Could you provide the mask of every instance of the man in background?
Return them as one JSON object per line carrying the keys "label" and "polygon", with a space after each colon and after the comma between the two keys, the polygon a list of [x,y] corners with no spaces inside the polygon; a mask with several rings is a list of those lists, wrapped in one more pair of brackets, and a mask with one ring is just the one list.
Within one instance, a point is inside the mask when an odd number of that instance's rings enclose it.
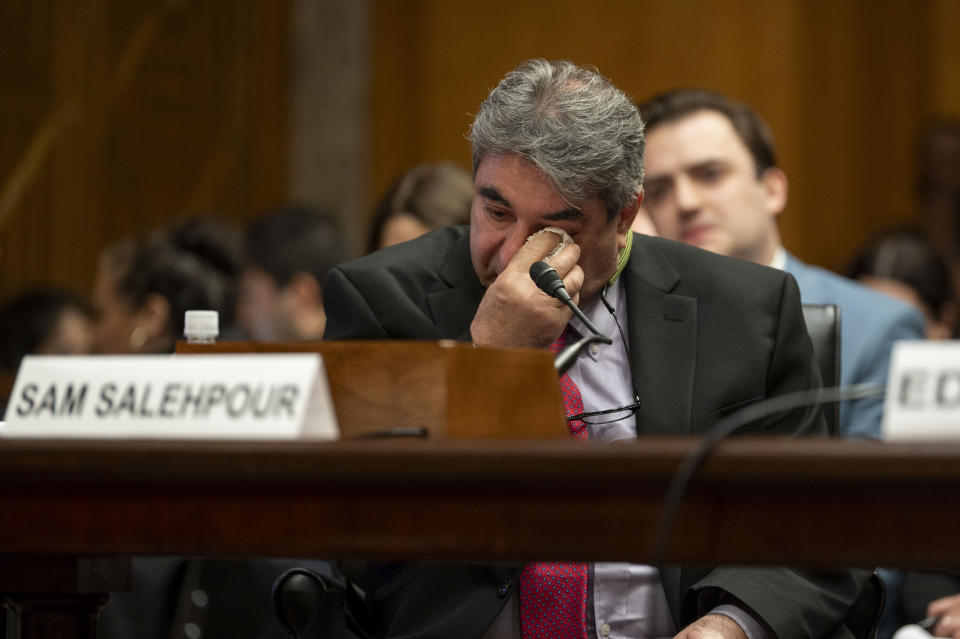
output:
{"label": "man in background", "polygon": [[[749,107],[709,91],[683,89],[662,94],[640,105],[648,140],[644,206],[662,237],[677,240],[720,254],[786,270],[796,278],[804,304],[837,304],[841,309],[841,385],[875,384],[885,388],[892,345],[898,339],[923,339],[923,319],[912,309],[833,273],[801,262],[782,247],[777,218],[786,206],[788,194],[787,176],[777,165],[773,138],[766,123]],[[880,438],[883,399],[879,397],[840,404],[839,432],[840,436]]]}
{"label": "man in background", "polygon": [[243,233],[246,264],[241,276],[237,320],[245,338],[261,341],[321,340],[327,323],[322,301],[322,282],[328,271],[345,257],[344,239],[337,221],[329,214],[307,206],[288,206],[267,213],[249,224]]}

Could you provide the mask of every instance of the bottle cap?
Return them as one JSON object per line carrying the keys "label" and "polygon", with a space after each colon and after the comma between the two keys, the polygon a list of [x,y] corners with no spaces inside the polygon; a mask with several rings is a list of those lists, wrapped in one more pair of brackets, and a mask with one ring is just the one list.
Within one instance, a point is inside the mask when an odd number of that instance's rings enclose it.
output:
{"label": "bottle cap", "polygon": [[209,310],[189,310],[185,312],[184,336],[187,338],[214,338],[218,336],[219,332],[219,317],[217,311]]}

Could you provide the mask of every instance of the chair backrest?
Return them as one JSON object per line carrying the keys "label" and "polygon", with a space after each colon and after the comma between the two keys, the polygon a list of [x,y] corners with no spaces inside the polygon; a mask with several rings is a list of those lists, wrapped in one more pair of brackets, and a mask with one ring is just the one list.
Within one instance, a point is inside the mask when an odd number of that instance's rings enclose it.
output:
{"label": "chair backrest", "polygon": [[843,625],[850,634],[857,639],[876,639],[882,613],[887,604],[886,588],[882,579],[875,569],[870,578],[863,588],[858,598],[851,607],[843,621]]}
{"label": "chair backrest", "polygon": [[[803,304],[803,314],[813,346],[814,354],[820,370],[823,387],[839,386],[841,377],[841,312],[837,305],[829,304],[823,305]],[[839,404],[835,403],[822,407],[831,436],[839,433]]]}

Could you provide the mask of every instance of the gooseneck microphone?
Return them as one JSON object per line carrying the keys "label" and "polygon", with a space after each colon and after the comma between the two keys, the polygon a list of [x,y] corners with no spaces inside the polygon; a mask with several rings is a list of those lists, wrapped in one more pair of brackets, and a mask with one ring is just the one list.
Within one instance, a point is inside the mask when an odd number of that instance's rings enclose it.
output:
{"label": "gooseneck microphone", "polygon": [[531,277],[537,286],[543,291],[552,297],[554,297],[565,303],[572,303],[572,299],[565,289],[562,280],[556,270],[546,262],[541,260],[533,263],[530,267],[529,272]]}
{"label": "gooseneck microphone", "polygon": [[561,376],[574,362],[582,349],[589,344],[594,343],[612,344],[612,339],[600,333],[575,303],[565,289],[561,278],[554,268],[544,261],[537,261],[532,264],[529,271],[531,277],[535,284],[544,292],[567,305],[586,327],[591,331],[592,335],[585,336],[561,352],[555,359],[555,368]]}
{"label": "gooseneck microphone", "polygon": [[581,321],[595,336],[603,339],[598,340],[605,344],[611,344],[613,340],[598,331],[592,323],[575,303],[565,289],[561,278],[554,268],[544,261],[537,261],[532,264],[529,271],[532,279],[542,291],[566,304]]}

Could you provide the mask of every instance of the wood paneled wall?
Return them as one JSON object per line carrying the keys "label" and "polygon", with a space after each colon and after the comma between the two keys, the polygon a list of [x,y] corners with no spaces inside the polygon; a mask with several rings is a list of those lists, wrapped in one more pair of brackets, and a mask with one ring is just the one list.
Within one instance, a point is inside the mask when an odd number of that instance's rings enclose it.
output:
{"label": "wood paneled wall", "polygon": [[[960,113],[960,3],[953,0],[628,0],[489,0],[481,4],[436,0],[373,0],[369,29],[356,29],[364,45],[340,52],[354,63],[316,65],[356,80],[321,84],[361,112],[356,142],[369,160],[350,162],[355,180],[338,179],[344,189],[360,189],[358,210],[341,211],[355,238],[363,235],[371,206],[395,176],[416,162],[447,159],[469,166],[469,146],[464,136],[480,102],[506,71],[528,57],[564,58],[593,65],[638,100],[670,87],[703,85],[750,102],[769,120],[778,138],[781,160],[791,179],[791,199],[781,223],[787,246],[810,261],[838,269],[873,230],[913,217],[914,136],[923,117],[933,112]],[[292,190],[290,143],[310,130],[309,119],[290,121],[291,0],[43,0],[0,0],[0,287],[0,296],[34,284],[53,283],[87,291],[100,250],[112,241],[202,210],[239,220],[283,200],[287,193],[313,192],[301,168]],[[367,2],[315,0],[335,12],[365,12],[350,24],[366,23]]]}
{"label": "wood paneled wall", "polygon": [[0,293],[11,293],[32,285],[57,284],[88,292],[100,249],[119,238],[164,224],[192,212],[209,212],[234,220],[282,200],[286,178],[288,33],[288,6],[284,0],[237,2],[230,0],[44,0],[0,0],[0,37],[5,55],[0,56]]}
{"label": "wood paneled wall", "polygon": [[921,118],[934,111],[960,112],[960,47],[955,36],[960,30],[960,4],[951,0],[679,0],[597,0],[589,2],[490,0],[479,4],[441,0],[381,0],[375,12],[371,168],[372,193],[380,192],[405,167],[424,160],[452,159],[469,166],[469,145],[463,137],[480,102],[506,71],[527,57],[563,58],[594,66],[638,100],[677,86],[706,86],[751,103],[770,121],[778,141],[781,163],[791,178],[791,198],[780,224],[788,247],[805,259],[839,269],[873,230],[913,218],[914,137]]}

